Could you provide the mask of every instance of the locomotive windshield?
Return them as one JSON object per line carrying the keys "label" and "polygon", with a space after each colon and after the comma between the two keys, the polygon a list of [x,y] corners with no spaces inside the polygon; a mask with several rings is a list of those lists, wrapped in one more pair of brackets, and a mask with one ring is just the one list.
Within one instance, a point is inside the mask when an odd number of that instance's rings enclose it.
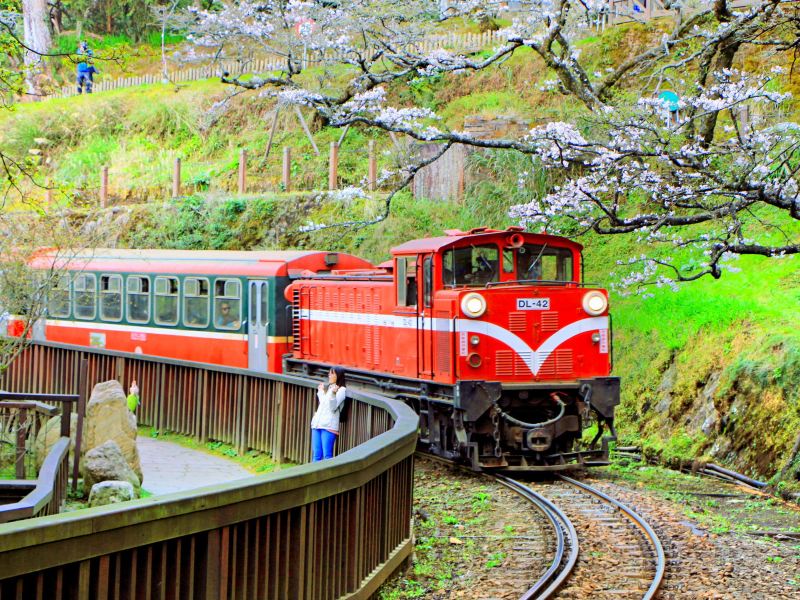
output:
{"label": "locomotive windshield", "polygon": [[572,263],[572,254],[569,249],[542,245],[526,244],[517,249],[517,280],[563,281],[572,281],[573,274]]}
{"label": "locomotive windshield", "polygon": [[499,254],[498,247],[493,244],[488,245],[479,245],[452,249],[445,252],[443,256],[443,283],[450,286],[463,285],[482,285],[494,281],[499,281],[499,270],[498,266]]}
{"label": "locomotive windshield", "polygon": [[517,248],[505,248],[502,253],[502,262],[499,247],[493,243],[446,250],[443,255],[443,282],[444,286],[484,285],[488,283],[500,281],[502,271],[505,280],[557,282],[567,282],[573,280],[573,255],[569,249],[560,247],[550,247],[546,244],[526,244]]}

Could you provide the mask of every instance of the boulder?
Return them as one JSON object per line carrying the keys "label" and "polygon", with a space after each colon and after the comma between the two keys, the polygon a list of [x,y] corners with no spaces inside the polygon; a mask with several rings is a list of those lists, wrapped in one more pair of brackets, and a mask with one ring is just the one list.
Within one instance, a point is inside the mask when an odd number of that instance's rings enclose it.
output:
{"label": "boulder", "polygon": [[103,481],[92,486],[89,497],[89,507],[100,506],[128,501],[136,498],[134,487],[128,481]]}
{"label": "boulder", "polygon": [[140,479],[127,462],[119,446],[112,439],[103,444],[88,451],[83,462],[84,480],[84,489],[90,488],[96,483],[107,481],[127,481],[136,488],[140,487],[141,483]]}
{"label": "boulder", "polygon": [[[61,416],[56,416],[49,419],[38,433],[35,442],[35,451],[37,471],[40,469],[49,451],[60,437]],[[76,413],[71,413],[70,441],[70,457],[74,456],[77,423],[78,417]]]}
{"label": "boulder", "polygon": [[86,415],[84,423],[84,434],[82,446],[88,451],[101,445],[110,440],[116,442],[127,462],[136,474],[140,483],[142,479],[142,473],[139,455],[136,443],[137,433],[137,423],[135,415],[128,409],[126,396],[122,387],[118,381],[113,380],[97,384],[94,388],[86,408]]}

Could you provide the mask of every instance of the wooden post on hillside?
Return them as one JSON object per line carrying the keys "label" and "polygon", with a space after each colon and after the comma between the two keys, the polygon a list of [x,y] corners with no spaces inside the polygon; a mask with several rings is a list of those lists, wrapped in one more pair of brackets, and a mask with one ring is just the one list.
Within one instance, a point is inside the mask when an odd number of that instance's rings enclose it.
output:
{"label": "wooden post on hillside", "polygon": [[239,156],[238,183],[238,194],[244,194],[246,189],[246,175],[247,153],[246,149],[241,149]]}
{"label": "wooden post on hillside", "polygon": [[108,167],[103,165],[101,172],[100,204],[102,208],[106,208],[108,201]]}
{"label": "wooden post on hillside", "polygon": [[282,182],[285,192],[291,192],[291,147],[286,146],[283,150],[282,178]]}
{"label": "wooden post on hillside", "polygon": [[172,198],[178,198],[181,194],[181,161],[180,157],[176,157],[174,163],[173,177],[172,194]]}
{"label": "wooden post on hillside", "polygon": [[368,187],[369,191],[375,191],[377,184],[377,164],[375,148],[375,141],[371,139],[368,143],[368,154],[369,158],[368,169]]}
{"label": "wooden post on hillside", "polygon": [[329,190],[336,190],[338,182],[338,146],[337,142],[331,142],[330,147],[329,170],[329,179],[328,186]]}

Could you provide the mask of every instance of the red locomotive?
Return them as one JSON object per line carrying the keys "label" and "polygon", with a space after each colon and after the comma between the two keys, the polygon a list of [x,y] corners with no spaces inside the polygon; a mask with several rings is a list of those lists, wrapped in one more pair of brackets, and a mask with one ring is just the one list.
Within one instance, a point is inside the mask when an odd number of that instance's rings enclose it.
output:
{"label": "red locomotive", "polygon": [[600,427],[592,445],[601,437],[604,423],[613,428],[614,407],[619,403],[619,379],[611,376],[611,342],[607,292],[582,284],[580,245],[560,237],[525,233],[519,228],[497,231],[484,228],[407,242],[393,249],[393,260],[378,267],[345,253],[310,251],[268,252],[216,252],[161,250],[96,250],[67,258],[45,250],[32,265],[58,274],[49,292],[47,318],[33,326],[33,338],[261,370],[323,376],[331,364],[344,366],[349,380],[403,398],[419,411],[421,424],[420,442],[435,454],[466,461],[476,469],[553,470],[603,462],[607,457],[605,438],[600,450],[572,451],[591,410],[596,413]]}
{"label": "red locomotive", "polygon": [[499,231],[482,228],[467,232],[448,231],[446,236],[411,241],[392,249],[393,261],[375,270],[336,270],[325,274],[305,273],[285,289],[293,308],[293,347],[285,362],[285,370],[317,375],[334,363],[346,366],[349,378],[404,398],[416,408],[421,418],[420,442],[436,455],[468,461],[475,468],[554,470],[602,462],[607,456],[607,448],[590,452],[571,452],[591,408],[598,416],[599,428],[593,446],[608,423],[613,436],[613,409],[619,402],[619,379],[611,376],[611,350],[607,292],[581,284],[581,245],[560,237],[524,233],[520,227]]}

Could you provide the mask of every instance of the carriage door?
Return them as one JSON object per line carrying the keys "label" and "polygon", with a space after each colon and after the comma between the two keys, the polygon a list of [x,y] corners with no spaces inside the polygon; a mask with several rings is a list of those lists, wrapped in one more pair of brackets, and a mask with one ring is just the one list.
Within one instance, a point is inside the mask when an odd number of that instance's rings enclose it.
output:
{"label": "carriage door", "polygon": [[418,305],[419,309],[418,346],[419,373],[421,378],[433,378],[433,346],[435,330],[435,321],[433,317],[433,254],[421,255],[421,268],[418,268],[418,273],[421,273],[419,289]]}
{"label": "carriage door", "polygon": [[249,301],[248,320],[248,368],[262,372],[267,370],[267,356],[268,304],[268,282],[264,280],[250,280],[248,292]]}

